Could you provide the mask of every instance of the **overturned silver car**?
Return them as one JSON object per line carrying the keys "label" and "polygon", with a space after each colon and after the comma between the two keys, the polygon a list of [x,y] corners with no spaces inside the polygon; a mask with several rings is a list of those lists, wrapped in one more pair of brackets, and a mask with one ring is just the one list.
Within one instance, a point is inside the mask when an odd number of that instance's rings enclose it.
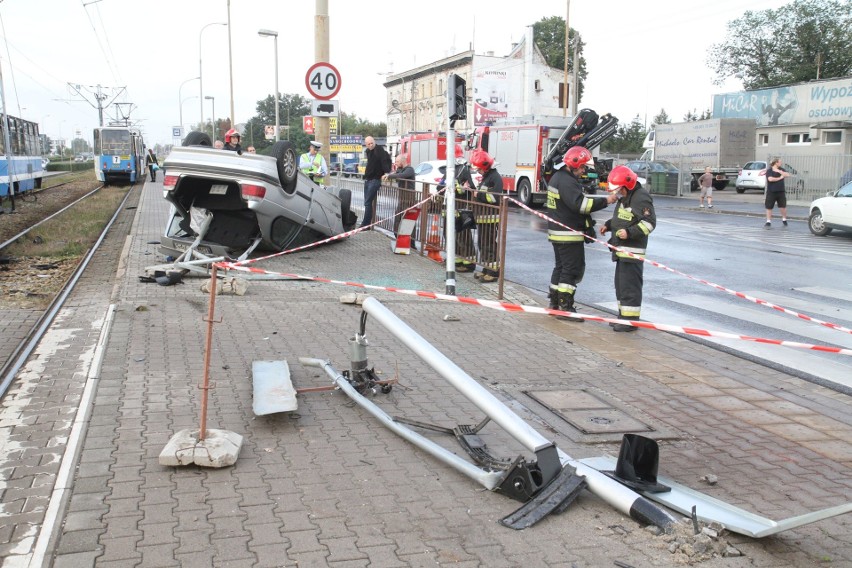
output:
{"label": "overturned silver car", "polygon": [[279,251],[314,242],[339,234],[354,227],[357,219],[350,210],[351,194],[350,190],[319,186],[299,171],[296,153],[291,141],[279,141],[273,147],[272,156],[235,152],[212,148],[210,137],[200,132],[190,132],[182,147],[175,147],[164,162],[164,197],[173,206],[159,250],[166,256],[179,257],[190,247],[205,255],[244,258],[254,250]]}

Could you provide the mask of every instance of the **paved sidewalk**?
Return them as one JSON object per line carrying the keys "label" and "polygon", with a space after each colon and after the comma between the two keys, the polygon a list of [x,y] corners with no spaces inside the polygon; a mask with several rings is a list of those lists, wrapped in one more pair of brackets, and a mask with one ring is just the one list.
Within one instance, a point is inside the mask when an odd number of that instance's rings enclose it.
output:
{"label": "paved sidewalk", "polygon": [[[0,522],[1,567],[27,566],[41,543],[54,567],[279,566],[613,566],[616,560],[637,567],[678,565],[685,557],[669,553],[669,545],[587,491],[566,511],[522,532],[504,528],[497,522],[520,504],[490,491],[406,443],[337,391],[300,395],[298,412],[257,417],[252,414],[251,364],[257,360],[287,360],[296,388],[329,386],[326,374],[299,364],[298,357],[329,359],[339,370],[349,369],[348,339],[358,330],[361,309],[338,301],[341,295],[364,290],[308,280],[252,281],[245,296],[217,296],[213,342],[208,427],[230,430],[245,437],[237,464],[221,469],[160,467],[157,457],[175,431],[198,426],[208,299],[196,277],[170,288],[138,281],[146,266],[162,262],[156,244],[168,214],[159,185],[147,184],[126,241],[119,236],[60,318],[28,371],[30,378],[0,409],[0,447],[3,515]],[[852,500],[852,416],[848,397],[675,336],[648,330],[619,335],[597,322],[575,323],[381,291],[369,292],[569,455],[578,458],[617,453],[622,431],[640,431],[661,441],[660,474],[761,515],[781,519]],[[337,243],[262,262],[266,269],[380,286],[444,292],[444,268],[420,256],[393,256],[389,238],[369,231]],[[482,412],[369,317],[366,324],[370,364],[385,378],[398,376],[401,384],[373,399],[389,414],[449,427],[480,422]],[[701,566],[852,566],[852,514],[756,540],[729,533],[725,538],[744,556],[709,560]],[[76,465],[55,524],[47,511],[71,431],[83,384],[91,384],[93,396]],[[116,309],[100,373],[86,382],[89,367],[78,363],[94,351],[109,303]],[[493,455],[512,458],[524,451],[493,423],[480,432]],[[458,295],[492,299],[497,292],[464,273],[457,282]],[[507,301],[530,303],[544,300],[509,282]],[[425,431],[430,438],[462,455],[454,441]],[[711,487],[700,480],[709,473],[719,478]]]}

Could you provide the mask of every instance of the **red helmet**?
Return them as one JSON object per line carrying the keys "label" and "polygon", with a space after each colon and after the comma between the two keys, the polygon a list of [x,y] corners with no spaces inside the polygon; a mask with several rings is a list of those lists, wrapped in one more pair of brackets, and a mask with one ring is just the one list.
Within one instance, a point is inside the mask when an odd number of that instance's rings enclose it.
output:
{"label": "red helmet", "polygon": [[470,161],[471,165],[478,169],[482,170],[486,170],[491,168],[494,163],[494,159],[486,152],[482,150],[475,150],[471,156]]}
{"label": "red helmet", "polygon": [[564,157],[563,162],[570,168],[578,169],[586,164],[592,157],[591,152],[584,147],[578,146],[574,146],[567,151]]}
{"label": "red helmet", "polygon": [[466,160],[462,146],[459,144],[455,144],[455,163],[458,165],[466,164]]}
{"label": "red helmet", "polygon": [[225,143],[226,143],[230,144],[231,142],[232,137],[242,138],[240,134],[237,130],[232,128],[225,133]]}
{"label": "red helmet", "polygon": [[629,192],[635,188],[637,181],[637,177],[635,173],[627,167],[622,165],[614,168],[608,175],[607,180],[611,190],[615,190],[621,187],[625,187]]}

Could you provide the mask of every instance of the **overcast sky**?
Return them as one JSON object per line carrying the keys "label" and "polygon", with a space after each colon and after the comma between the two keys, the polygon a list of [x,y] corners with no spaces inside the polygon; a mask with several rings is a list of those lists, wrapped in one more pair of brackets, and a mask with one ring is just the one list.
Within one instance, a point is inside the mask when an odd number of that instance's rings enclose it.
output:
{"label": "overcast sky", "polygon": [[[49,136],[69,138],[79,131],[90,143],[98,118],[94,95],[98,84],[111,102],[121,86],[127,88],[116,101],[132,103],[131,119],[138,121],[148,143],[172,143],[171,128],[182,120],[186,127],[199,121],[199,45],[204,92],[204,117],[230,115],[228,27],[214,25],[199,33],[207,23],[228,21],[227,0],[0,0],[3,42],[0,52],[8,113],[38,122]],[[710,109],[712,94],[737,90],[742,86],[735,79],[716,87],[706,61],[708,46],[724,39],[727,22],[741,16],[745,10],[757,11],[784,5],[784,0],[647,0],[573,0],[570,7],[570,25],[583,35],[588,74],[581,106],[592,108],[601,114],[609,112],[628,123],[636,115],[649,120],[663,107],[676,122],[688,111]],[[341,73],[342,87],[338,97],[342,110],[373,121],[386,120],[386,94],[382,85],[388,72],[400,72],[471,48],[504,56],[524,35],[526,27],[545,17],[566,15],[566,0],[539,0],[528,2],[395,2],[363,0],[329,0],[330,61]],[[315,1],[230,0],[235,121],[244,123],[256,113],[256,102],[274,92],[274,40],[257,36],[258,29],[278,30],[279,91],[309,97],[304,80],[306,71],[315,61],[314,40]],[[80,85],[89,103],[67,85]],[[115,117],[114,106],[106,114]]]}

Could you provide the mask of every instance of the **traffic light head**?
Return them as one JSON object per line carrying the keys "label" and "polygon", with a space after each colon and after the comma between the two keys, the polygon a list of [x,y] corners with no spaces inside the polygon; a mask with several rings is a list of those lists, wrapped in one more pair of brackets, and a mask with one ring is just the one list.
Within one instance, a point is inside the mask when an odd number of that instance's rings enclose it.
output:
{"label": "traffic light head", "polygon": [[451,121],[466,119],[466,84],[465,80],[455,74],[450,74],[448,81],[448,107],[449,117]]}

